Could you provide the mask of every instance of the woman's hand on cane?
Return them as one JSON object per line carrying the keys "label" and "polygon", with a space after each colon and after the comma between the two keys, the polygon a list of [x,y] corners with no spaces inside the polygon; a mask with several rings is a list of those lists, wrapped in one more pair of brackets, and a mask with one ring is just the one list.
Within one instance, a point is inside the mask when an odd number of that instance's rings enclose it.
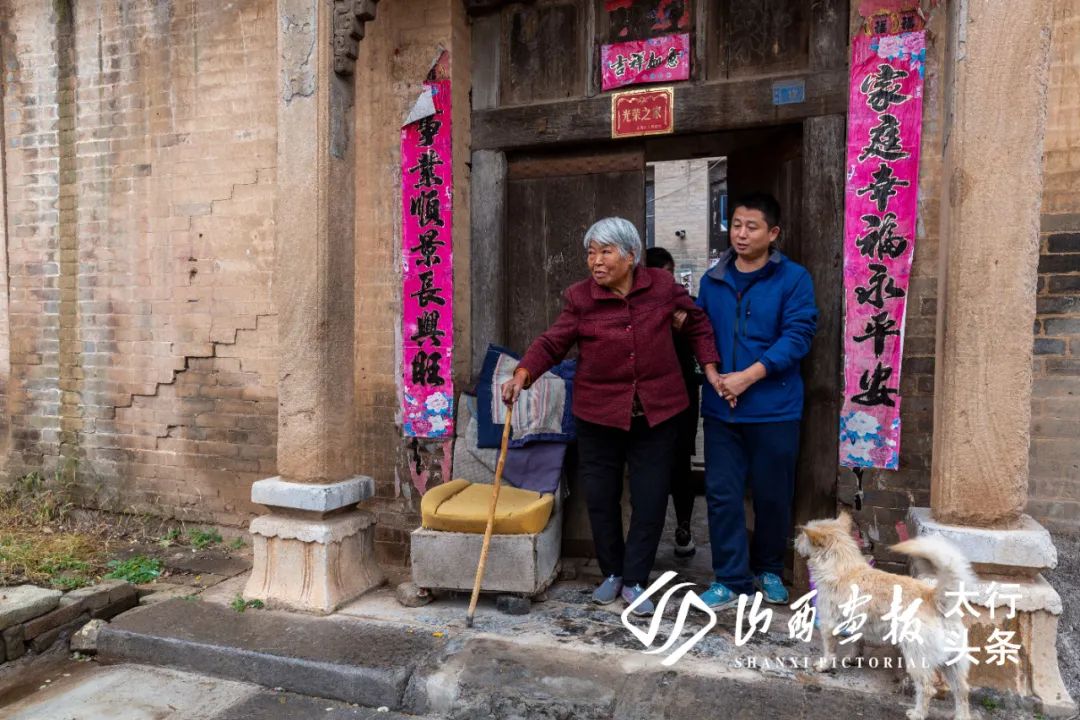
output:
{"label": "woman's hand on cane", "polygon": [[512,405],[516,402],[520,394],[521,390],[528,386],[529,374],[524,368],[519,368],[515,370],[513,377],[501,386],[502,398],[505,404]]}

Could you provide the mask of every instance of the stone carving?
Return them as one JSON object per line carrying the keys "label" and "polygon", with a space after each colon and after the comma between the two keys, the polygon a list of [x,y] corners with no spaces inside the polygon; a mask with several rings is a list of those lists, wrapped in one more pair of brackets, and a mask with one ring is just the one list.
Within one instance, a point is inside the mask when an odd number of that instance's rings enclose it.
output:
{"label": "stone carving", "polygon": [[354,73],[359,41],[364,37],[365,23],[374,20],[378,0],[334,0],[334,70],[338,75],[350,76]]}

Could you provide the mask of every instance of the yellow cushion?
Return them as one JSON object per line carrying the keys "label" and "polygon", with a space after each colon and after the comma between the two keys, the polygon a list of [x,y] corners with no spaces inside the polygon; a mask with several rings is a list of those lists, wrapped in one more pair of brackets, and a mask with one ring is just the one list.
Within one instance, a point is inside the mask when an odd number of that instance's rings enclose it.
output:
{"label": "yellow cushion", "polygon": [[[482,534],[485,530],[492,491],[492,485],[457,479],[426,491],[421,502],[422,526],[428,529],[457,532]],[[493,534],[535,534],[543,530],[549,520],[553,507],[554,496],[516,488],[503,483],[500,488],[493,529]]]}

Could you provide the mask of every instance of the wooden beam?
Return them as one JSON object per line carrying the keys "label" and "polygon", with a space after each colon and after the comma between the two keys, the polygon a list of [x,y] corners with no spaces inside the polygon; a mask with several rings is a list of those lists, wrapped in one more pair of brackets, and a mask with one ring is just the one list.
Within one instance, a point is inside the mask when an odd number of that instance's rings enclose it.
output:
{"label": "wooden beam", "polygon": [[[845,115],[810,118],[804,123],[801,237],[801,262],[811,274],[819,312],[817,329],[809,356],[804,360],[805,408],[794,512],[796,525],[815,519],[835,516],[838,469],[838,438],[842,383],[844,162],[846,149]],[[805,564],[797,561],[795,587],[806,586]]]}
{"label": "wooden beam", "polygon": [[[681,85],[675,89],[675,133],[710,132],[802,121],[808,117],[846,113],[848,81],[846,70],[837,69],[815,73],[795,73],[759,78]],[[597,97],[476,111],[472,115],[472,148],[477,149],[505,149],[571,142],[592,142],[610,140],[611,104],[610,93]],[[772,101],[773,83],[787,80],[805,80],[806,102],[777,106]]]}
{"label": "wooden beam", "polygon": [[481,14],[501,9],[502,6],[521,0],[464,0],[466,11],[470,14]]}
{"label": "wooden beam", "polygon": [[506,319],[507,313],[504,250],[504,237],[506,220],[507,162],[504,153],[495,151],[473,151],[471,166],[471,275],[469,279],[471,290],[472,373],[474,378],[478,375],[485,357],[488,342],[505,343]]}
{"label": "wooden beam", "polygon": [[848,50],[849,5],[848,0],[817,0],[811,16],[809,46],[811,67],[815,69],[842,68],[847,66]]}

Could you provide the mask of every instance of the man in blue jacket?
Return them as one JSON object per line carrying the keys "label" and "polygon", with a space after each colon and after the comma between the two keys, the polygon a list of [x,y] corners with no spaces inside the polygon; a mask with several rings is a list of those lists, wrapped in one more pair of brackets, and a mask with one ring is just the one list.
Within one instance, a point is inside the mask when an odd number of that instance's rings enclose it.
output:
{"label": "man in blue jacket", "polygon": [[[812,281],[806,269],[787,258],[774,247],[780,232],[780,206],[770,194],[751,194],[735,202],[729,230],[731,247],[703,277],[697,302],[710,318],[721,359],[721,379],[704,387],[701,412],[704,419],[707,506],[715,582],[701,597],[713,608],[720,609],[736,604],[739,595],[761,590],[767,602],[785,604],[789,597],[780,577],[789,536],[803,394],[800,361],[808,353],[816,327],[817,312]],[[748,543],[743,502],[746,483],[750,483],[755,521],[752,541]]]}

